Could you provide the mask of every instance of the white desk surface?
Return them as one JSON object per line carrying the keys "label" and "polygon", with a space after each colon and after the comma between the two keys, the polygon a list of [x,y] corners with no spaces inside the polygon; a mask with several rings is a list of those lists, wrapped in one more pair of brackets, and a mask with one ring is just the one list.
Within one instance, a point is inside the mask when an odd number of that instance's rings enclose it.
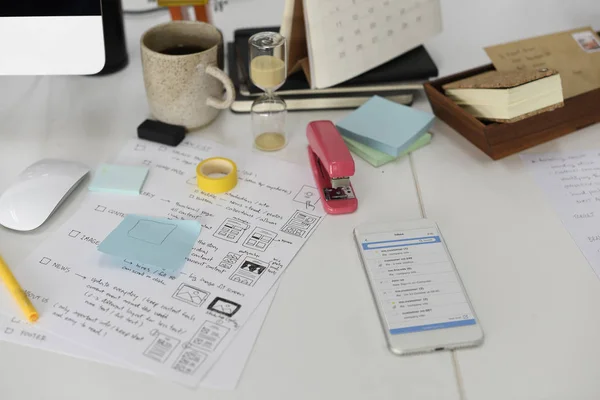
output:
{"label": "white desk surface", "polygon": [[[543,194],[516,155],[494,162],[451,128],[438,120],[433,129],[435,140],[432,145],[413,153],[414,165],[427,217],[438,221],[486,335],[484,345],[478,348],[456,352],[465,399],[503,400],[508,399],[600,399],[600,340],[600,282]],[[444,32],[427,46],[438,64],[442,76],[490,62],[482,47],[583,26],[600,29],[600,5],[594,0],[579,0],[568,2],[557,0],[509,0],[498,2],[487,0],[467,0],[456,2],[443,0]],[[600,123],[572,134],[528,150],[536,152],[600,148]],[[429,104],[417,105],[429,111]]]}
{"label": "white desk surface", "polygon": [[[357,158],[357,172],[352,180],[361,201],[356,214],[327,218],[292,263],[285,276],[236,391],[189,390],[156,377],[0,342],[0,399],[198,399],[305,399],[309,398],[380,399],[600,399],[600,372],[595,361],[600,359],[600,312],[600,283],[517,156],[493,162],[445,124],[438,122],[433,129],[435,136],[432,144],[412,154],[427,217],[438,220],[485,332],[485,343],[478,348],[454,352],[457,367],[450,352],[406,357],[392,356],[385,347],[384,339],[351,236],[352,227],[369,220],[420,217],[419,202],[408,158],[375,170]],[[111,159],[148,114],[142,80],[137,39],[143,30],[164,18],[130,18],[127,24],[131,62],[126,70],[108,77],[0,77],[0,191],[4,190],[21,170],[42,157],[61,157],[86,162],[90,167]],[[569,2],[535,0],[517,16],[505,2],[466,0],[459,3],[443,0],[445,32],[428,46],[443,75],[488,62],[481,46],[560,29],[592,24],[600,19],[600,11],[593,0]],[[62,224],[86,194],[81,186],[46,225],[34,233],[20,234],[0,229],[0,249],[10,265],[18,262]],[[209,127],[193,134],[252,151],[248,116],[225,112]],[[304,126],[312,119],[337,119],[347,112],[288,113],[292,139],[288,148],[272,155],[306,165]],[[600,147],[599,124],[528,151],[547,151]],[[496,20],[474,17],[468,21],[487,35],[475,35],[465,26],[462,8],[474,7],[474,13],[495,14]],[[430,110],[426,100],[421,96],[414,107]],[[532,17],[538,13],[545,17],[536,23]]]}
{"label": "white desk surface", "polygon": [[[354,399],[377,398],[385,399],[400,398],[458,399],[459,395],[450,352],[402,358],[388,352],[352,236],[353,227],[365,221],[387,218],[391,212],[401,218],[419,218],[420,210],[409,162],[405,160],[376,170],[361,160],[357,160],[357,174],[351,179],[359,196],[360,210],[352,215],[327,218],[294,260],[284,277],[238,388],[232,392],[206,389],[191,390],[152,376],[0,342],[0,398],[5,399],[165,399],[282,399],[337,398]],[[103,77],[1,77],[0,112],[0,191],[4,190],[23,168],[43,157],[59,157],[81,161],[92,167],[113,157],[128,139],[136,136],[136,126],[149,116],[142,79],[137,36],[158,20],[134,19],[128,21],[130,66],[119,74]],[[0,228],[1,252],[9,264],[16,264],[61,225],[84,197],[85,187],[80,188],[39,231],[22,235]],[[253,151],[249,115],[237,115],[225,110],[210,127],[191,134]],[[348,111],[287,114],[292,140],[286,150],[271,154],[309,167],[306,148],[305,127],[309,121],[317,119],[337,119]]]}

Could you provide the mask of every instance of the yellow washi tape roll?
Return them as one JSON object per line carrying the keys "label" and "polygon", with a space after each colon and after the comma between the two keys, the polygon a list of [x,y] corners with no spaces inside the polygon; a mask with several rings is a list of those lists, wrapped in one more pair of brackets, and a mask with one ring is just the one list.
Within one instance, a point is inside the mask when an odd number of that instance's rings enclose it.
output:
{"label": "yellow washi tape roll", "polygon": [[199,163],[196,169],[197,175],[197,183],[199,188],[205,192],[214,194],[223,193],[232,190],[237,184],[237,166],[232,160],[220,157],[212,157],[214,158],[209,158]]}

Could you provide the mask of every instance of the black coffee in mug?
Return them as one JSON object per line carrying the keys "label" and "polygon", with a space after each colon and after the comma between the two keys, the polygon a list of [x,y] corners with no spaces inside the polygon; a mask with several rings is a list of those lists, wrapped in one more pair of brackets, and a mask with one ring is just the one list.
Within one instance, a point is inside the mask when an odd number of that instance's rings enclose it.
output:
{"label": "black coffee in mug", "polygon": [[177,46],[168,48],[164,50],[160,51],[160,53],[168,55],[186,55],[198,53],[208,50],[202,46],[196,45],[179,45]]}

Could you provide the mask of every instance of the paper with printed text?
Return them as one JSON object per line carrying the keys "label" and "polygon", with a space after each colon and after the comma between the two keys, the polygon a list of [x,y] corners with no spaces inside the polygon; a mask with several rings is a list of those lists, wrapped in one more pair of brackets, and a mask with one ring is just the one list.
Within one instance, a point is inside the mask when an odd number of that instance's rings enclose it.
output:
{"label": "paper with printed text", "polygon": [[[325,216],[309,168],[281,161],[265,156],[228,148],[207,140],[187,139],[177,149],[133,139],[120,154],[117,163],[149,166],[150,171],[141,199],[103,194],[91,194],[73,216],[23,262],[15,268],[15,274],[40,312],[37,327],[77,344],[99,351],[128,365],[189,386],[196,386],[213,366]],[[177,219],[198,220],[202,225],[202,232],[180,274],[171,275],[166,271],[124,260],[116,265],[114,259],[97,251],[97,245],[130,213]],[[219,195],[202,193],[195,184],[195,167],[202,159],[219,155],[237,162],[239,175],[238,184],[231,192]],[[2,311],[10,316],[19,316],[17,311],[9,300],[0,302]]]}

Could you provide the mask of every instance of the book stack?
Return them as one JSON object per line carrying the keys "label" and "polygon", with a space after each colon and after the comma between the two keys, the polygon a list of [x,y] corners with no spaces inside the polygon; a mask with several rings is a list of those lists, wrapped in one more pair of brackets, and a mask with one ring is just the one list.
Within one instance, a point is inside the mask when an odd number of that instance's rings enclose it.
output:
{"label": "book stack", "polygon": [[276,93],[285,100],[289,110],[333,109],[356,108],[375,95],[403,104],[411,104],[414,93],[423,89],[423,83],[438,75],[438,69],[422,44],[441,31],[441,14],[439,0],[371,0],[367,2],[350,2],[346,0],[329,0],[324,3],[313,0],[287,0],[281,26],[255,29],[242,29],[234,32],[234,43],[228,44],[229,64],[229,73],[236,87],[236,99],[231,108],[235,112],[249,112],[253,101],[263,92],[253,85],[248,75],[248,38],[259,31],[273,31],[281,33],[287,40],[288,77],[286,82]]}
{"label": "book stack", "polygon": [[428,131],[436,118],[433,114],[414,109],[388,100],[378,96],[374,96],[347,116],[335,124],[351,151],[372,165],[378,167],[395,160],[429,143],[432,136]]}
{"label": "book stack", "polygon": [[[289,75],[285,83],[276,93],[286,101],[289,110],[345,109],[358,107],[374,95],[381,96],[398,103],[408,105],[412,103],[413,94],[423,88],[423,83],[430,78],[438,76],[438,69],[427,51],[422,45],[405,54],[339,85],[322,89],[312,89],[304,72],[299,70]],[[234,42],[227,45],[228,72],[236,89],[236,98],[231,108],[232,112],[245,113],[249,112],[253,101],[263,93],[249,78],[248,61],[249,55],[248,40],[253,34],[263,31],[279,32],[279,27],[241,29],[234,32]]]}

